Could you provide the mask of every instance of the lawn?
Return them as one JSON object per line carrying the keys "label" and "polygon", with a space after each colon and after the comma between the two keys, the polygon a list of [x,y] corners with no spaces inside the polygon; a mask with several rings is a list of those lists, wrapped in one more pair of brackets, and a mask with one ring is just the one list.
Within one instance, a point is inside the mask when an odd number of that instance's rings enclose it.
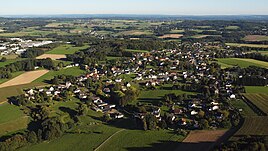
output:
{"label": "lawn", "polygon": [[256,44],[247,44],[233,43],[226,43],[227,46],[241,47],[245,47],[260,48],[268,48],[268,45]]}
{"label": "lawn", "polygon": [[80,69],[79,67],[70,67],[72,68],[61,69],[58,71],[50,71],[46,74],[42,76],[34,81],[33,81],[34,83],[45,82],[47,83],[49,79],[50,80],[54,78],[54,76],[63,75],[68,75],[79,76],[86,73],[85,72],[85,71]]}
{"label": "lawn", "polygon": [[53,50],[46,52],[46,54],[73,54],[78,51],[81,50],[88,48],[88,45],[85,45],[81,47],[76,47],[72,45],[66,44],[67,45],[62,45],[53,49]]}
{"label": "lawn", "polygon": [[220,58],[222,59],[218,59],[217,58],[218,62],[228,65],[235,66],[237,65],[241,67],[256,66],[266,68],[268,68],[268,62],[261,61],[252,59],[248,59],[236,58]]}
{"label": "lawn", "polygon": [[264,93],[268,94],[268,87],[260,86],[245,86],[246,92],[247,93]]}

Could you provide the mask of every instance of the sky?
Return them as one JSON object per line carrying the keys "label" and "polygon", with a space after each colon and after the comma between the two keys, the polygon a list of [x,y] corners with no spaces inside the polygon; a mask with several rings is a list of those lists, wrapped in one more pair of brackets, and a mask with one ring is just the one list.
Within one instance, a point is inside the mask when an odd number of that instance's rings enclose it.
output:
{"label": "sky", "polygon": [[0,0],[0,15],[41,15],[64,14],[151,14],[174,15],[268,15],[268,0]]}

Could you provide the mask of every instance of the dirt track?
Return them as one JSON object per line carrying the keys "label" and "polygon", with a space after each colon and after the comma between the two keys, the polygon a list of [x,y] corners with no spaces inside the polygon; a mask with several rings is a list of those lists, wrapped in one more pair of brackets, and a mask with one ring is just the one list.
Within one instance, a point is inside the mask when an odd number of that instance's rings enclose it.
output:
{"label": "dirt track", "polygon": [[38,59],[42,59],[51,58],[53,60],[65,59],[66,57],[66,55],[54,54],[44,54],[35,58]]}
{"label": "dirt track", "polygon": [[176,150],[179,151],[207,151],[211,150],[218,140],[226,134],[227,130],[201,130],[199,131],[191,131],[189,135],[184,139]]}
{"label": "dirt track", "polygon": [[12,86],[18,85],[31,83],[33,81],[40,77],[49,72],[48,70],[39,70],[35,71],[32,71],[24,73],[4,83],[0,85],[0,89],[1,88]]}

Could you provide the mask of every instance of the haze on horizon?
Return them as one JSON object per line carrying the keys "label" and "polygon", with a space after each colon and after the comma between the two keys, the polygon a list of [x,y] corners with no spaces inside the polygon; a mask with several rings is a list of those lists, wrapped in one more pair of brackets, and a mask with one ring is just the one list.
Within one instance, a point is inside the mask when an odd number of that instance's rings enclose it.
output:
{"label": "haze on horizon", "polygon": [[268,0],[1,0],[1,4],[0,15],[41,15],[64,14],[152,14],[175,15],[268,15]]}

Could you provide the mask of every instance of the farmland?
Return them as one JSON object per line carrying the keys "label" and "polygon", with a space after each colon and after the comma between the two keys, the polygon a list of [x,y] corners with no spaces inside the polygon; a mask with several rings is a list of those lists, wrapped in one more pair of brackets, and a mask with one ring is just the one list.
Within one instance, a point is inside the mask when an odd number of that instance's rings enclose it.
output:
{"label": "farmland", "polygon": [[35,80],[47,73],[50,71],[44,70],[36,70],[38,71],[34,71],[26,72],[6,82],[0,85],[0,88],[8,87],[18,85],[26,84],[30,83]]}
{"label": "farmland", "polygon": [[239,29],[239,26],[228,26],[226,27],[225,28],[225,29],[230,30],[235,30]]}
{"label": "farmland", "polygon": [[246,93],[264,93],[268,94],[268,87],[260,86],[245,86],[246,89]]}
{"label": "farmland", "polygon": [[268,131],[267,127],[268,123],[268,117],[266,116],[255,116],[253,117],[246,117],[242,126],[235,134],[234,136],[239,136],[256,135],[268,135]]}
{"label": "farmland", "polygon": [[165,34],[165,35],[158,37],[164,39],[166,38],[170,38],[177,39],[182,37],[184,35],[180,34]]}
{"label": "farmland", "polygon": [[251,102],[264,113],[267,115],[268,113],[268,95],[266,94],[257,94],[254,93],[250,94],[243,94],[245,98]]}
{"label": "farmland", "polygon": [[220,139],[224,139],[222,137],[224,136],[227,131],[228,130],[203,130],[201,131],[191,131],[188,135],[183,141],[177,150],[198,151],[202,150],[203,151],[208,151],[212,149],[214,145],[216,145],[218,140]]}
{"label": "farmland", "polygon": [[258,35],[248,35],[244,38],[243,39],[243,40],[248,41],[268,41],[268,36]]}
{"label": "farmland", "polygon": [[137,50],[131,49],[127,49],[125,50],[129,52],[140,53],[146,53],[150,51],[144,50]]}
{"label": "farmland", "polygon": [[250,116],[257,116],[257,115],[246,103],[242,100],[239,99],[231,101],[231,104],[238,109],[242,109],[242,112],[240,112],[243,117]]}
{"label": "farmland", "polygon": [[44,54],[35,58],[38,59],[42,59],[51,58],[52,60],[56,60],[65,59],[66,57],[66,55],[62,54]]}
{"label": "farmland", "polygon": [[246,44],[232,43],[226,43],[227,46],[241,47],[245,47],[260,48],[268,48],[268,45],[256,44]]}
{"label": "farmland", "polygon": [[218,59],[217,58],[218,62],[228,65],[235,66],[237,65],[241,67],[256,66],[266,68],[268,68],[268,64],[267,62],[251,59],[234,58],[220,58],[222,59]]}
{"label": "farmland", "polygon": [[76,47],[72,45],[68,44],[64,45],[62,45],[53,49],[50,51],[46,52],[46,54],[64,54],[62,55],[67,54],[72,54],[80,50],[82,50],[88,48],[88,47],[89,46],[85,45],[81,47]]}

